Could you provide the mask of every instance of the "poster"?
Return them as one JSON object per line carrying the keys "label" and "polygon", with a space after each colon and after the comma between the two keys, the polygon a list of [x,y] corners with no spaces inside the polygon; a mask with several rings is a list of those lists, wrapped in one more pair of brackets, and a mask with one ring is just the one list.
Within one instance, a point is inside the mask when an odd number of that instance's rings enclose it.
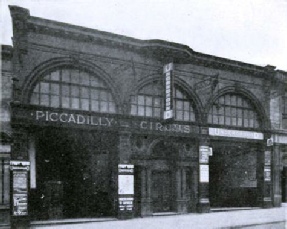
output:
{"label": "poster", "polygon": [[28,200],[27,191],[28,193],[27,184],[27,171],[13,171],[13,215],[19,215],[23,216],[24,215],[28,215],[28,208],[27,206]]}

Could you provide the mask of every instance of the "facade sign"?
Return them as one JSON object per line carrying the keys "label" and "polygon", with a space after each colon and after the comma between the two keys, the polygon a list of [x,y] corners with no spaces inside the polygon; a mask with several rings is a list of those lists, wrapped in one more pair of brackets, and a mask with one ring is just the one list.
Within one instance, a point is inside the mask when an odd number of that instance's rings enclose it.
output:
{"label": "facade sign", "polygon": [[267,181],[271,181],[271,168],[269,167],[265,167],[264,170],[264,180]]}
{"label": "facade sign", "polygon": [[163,69],[164,78],[165,90],[165,96],[164,113],[164,117],[162,117],[166,120],[174,118],[173,117],[173,67],[174,69],[173,63],[168,63],[170,64],[165,65]]}
{"label": "facade sign", "polygon": [[206,146],[200,146],[199,149],[199,162],[202,163],[208,163],[209,161],[210,151],[210,147]]}
{"label": "facade sign", "polygon": [[28,194],[27,196],[28,191],[27,182],[28,184],[27,176],[27,172],[19,171],[14,171],[13,174],[13,215],[18,216],[28,215]]}
{"label": "facade sign", "polygon": [[204,183],[208,183],[209,181],[209,165],[200,165],[200,182]]}
{"label": "facade sign", "polygon": [[122,211],[133,211],[133,206],[134,198],[130,197],[126,198],[125,197],[121,198],[120,196],[119,201],[119,210]]}
{"label": "facade sign", "polygon": [[265,158],[264,156],[265,163],[263,164],[268,165],[270,166],[271,164],[271,151],[265,151],[265,156],[264,154]]}
{"label": "facade sign", "polygon": [[39,124],[43,123],[45,124],[49,123],[52,124],[54,123],[62,125],[74,125],[89,126],[97,128],[117,128],[130,129],[153,132],[159,132],[175,134],[186,134],[199,133],[198,127],[186,124],[170,123],[163,123],[155,121],[140,120],[136,120],[115,115],[113,116],[107,115],[96,115],[77,113],[70,113],[71,111],[62,112],[43,110],[30,111],[28,116],[32,122]]}
{"label": "facade sign", "polygon": [[250,131],[232,130],[220,128],[209,128],[209,135],[214,136],[226,137],[241,138],[247,139],[262,140],[264,139],[264,137],[263,133]]}

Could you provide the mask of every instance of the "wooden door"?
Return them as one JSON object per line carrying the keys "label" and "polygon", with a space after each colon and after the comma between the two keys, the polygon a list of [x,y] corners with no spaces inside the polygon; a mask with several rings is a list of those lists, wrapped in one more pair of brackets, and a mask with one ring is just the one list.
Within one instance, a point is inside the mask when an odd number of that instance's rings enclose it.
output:
{"label": "wooden door", "polygon": [[152,194],[153,208],[153,212],[166,212],[171,211],[172,205],[171,180],[171,173],[168,171],[162,171],[158,172],[153,172],[152,177]]}

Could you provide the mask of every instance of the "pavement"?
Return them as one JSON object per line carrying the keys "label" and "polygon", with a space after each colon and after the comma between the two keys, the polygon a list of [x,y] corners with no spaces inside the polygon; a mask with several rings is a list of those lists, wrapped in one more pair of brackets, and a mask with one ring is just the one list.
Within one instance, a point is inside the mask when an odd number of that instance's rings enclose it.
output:
{"label": "pavement", "polygon": [[143,218],[137,218],[125,220],[119,220],[111,218],[103,219],[91,219],[79,220],[75,219],[71,222],[57,221],[43,224],[35,222],[31,226],[31,228],[42,228],[74,229],[87,229],[91,228],[96,229],[130,229],[128,228],[137,229],[206,229],[221,228],[226,229],[230,228],[259,229],[287,229],[287,205],[283,205],[282,207],[266,209],[257,209],[245,210],[229,211],[206,213],[193,213],[178,215],[155,216]]}

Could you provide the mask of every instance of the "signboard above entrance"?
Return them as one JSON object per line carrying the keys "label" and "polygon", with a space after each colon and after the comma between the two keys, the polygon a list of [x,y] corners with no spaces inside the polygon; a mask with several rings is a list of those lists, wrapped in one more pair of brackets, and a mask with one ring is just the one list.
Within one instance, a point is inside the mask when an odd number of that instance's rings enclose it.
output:
{"label": "signboard above entrance", "polygon": [[220,128],[209,128],[209,135],[214,136],[226,137],[241,138],[247,139],[262,140],[264,139],[264,137],[263,133],[250,131],[232,130]]}
{"label": "signboard above entrance", "polygon": [[173,74],[172,74],[174,66],[173,67],[173,63],[169,63],[169,64],[164,65],[163,72],[164,76],[165,88],[165,95],[164,114],[164,118],[165,120],[172,119],[173,117]]}
{"label": "signboard above entrance", "polygon": [[77,126],[88,127],[98,129],[124,130],[128,130],[146,132],[155,132],[164,134],[179,135],[185,135],[198,134],[200,129],[196,126],[174,121],[175,122],[166,123],[156,120],[148,119],[140,117],[134,117],[115,114],[92,113],[77,111],[44,108],[38,109],[31,106],[22,106],[20,107],[14,107],[12,122],[17,123],[25,124],[28,126],[34,125],[47,126],[47,125],[68,127]]}

